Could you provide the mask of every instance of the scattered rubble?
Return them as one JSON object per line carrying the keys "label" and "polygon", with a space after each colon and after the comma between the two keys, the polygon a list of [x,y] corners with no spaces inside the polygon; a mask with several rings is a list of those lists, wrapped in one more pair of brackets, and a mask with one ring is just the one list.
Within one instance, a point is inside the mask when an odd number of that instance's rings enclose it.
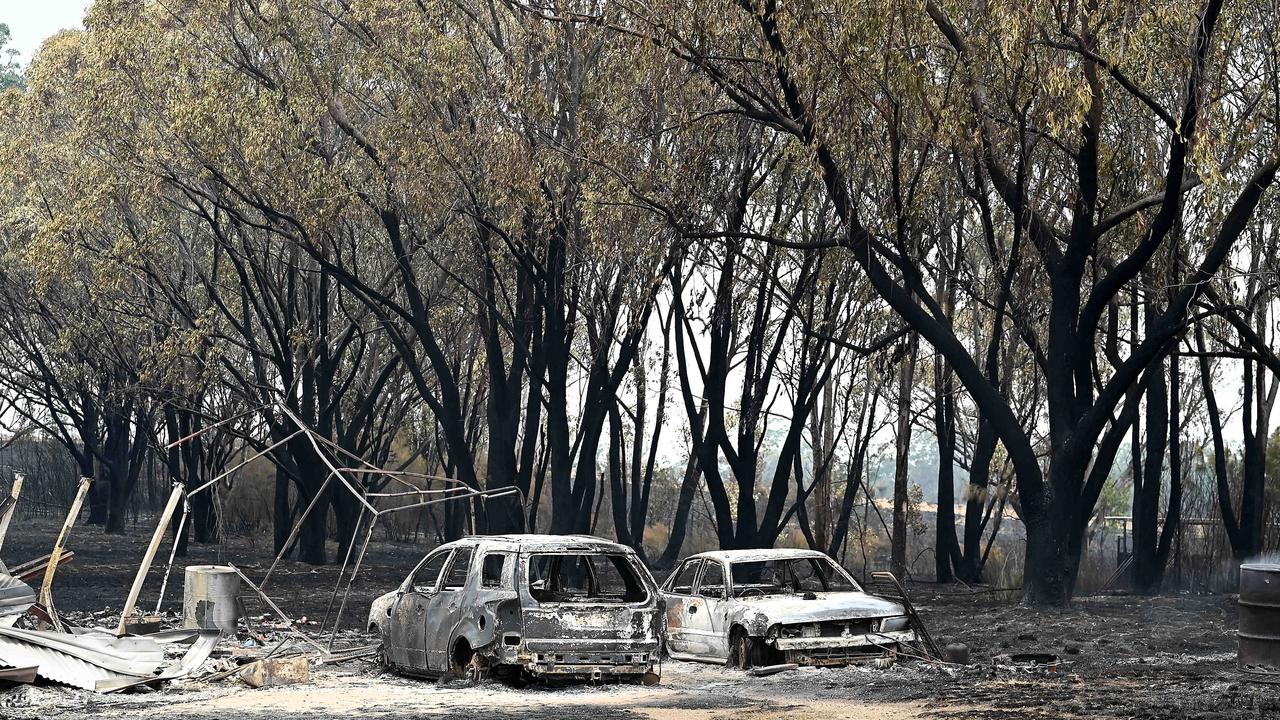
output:
{"label": "scattered rubble", "polygon": [[[383,471],[350,454],[310,429],[287,408],[277,408],[298,426],[290,437],[306,437],[331,471],[324,481],[353,494],[365,508],[350,547],[360,547],[349,575],[345,562],[330,600],[330,608],[345,584],[327,643],[321,642],[303,629],[309,624],[304,617],[295,623],[262,588],[292,545],[315,502],[299,517],[288,541],[259,585],[233,565],[189,574],[183,627],[159,613],[176,554],[176,537],[164,570],[154,614],[136,613],[137,604],[172,521],[180,508],[179,527],[186,521],[192,495],[213,490],[219,481],[270,449],[260,451],[201,486],[190,490],[176,482],[136,568],[123,604],[105,629],[94,616],[81,624],[62,617],[54,604],[54,580],[58,569],[75,555],[65,547],[93,481],[83,477],[49,554],[16,566],[11,574],[0,562],[0,669],[8,668],[0,679],[8,683],[42,680],[106,694],[193,677],[239,677],[256,686],[307,681],[312,664],[335,664],[368,657],[378,649],[365,643],[335,648],[343,611],[377,522],[383,515],[443,502],[502,496],[515,490],[476,491],[459,484],[443,491],[422,490],[402,480],[403,471]],[[238,593],[240,584],[250,589],[275,615],[261,617],[255,626],[245,617],[243,651],[221,659],[226,667],[204,670],[225,636],[227,645],[237,644],[244,599]],[[0,498],[0,545],[2,549],[25,480],[18,474],[7,497]],[[409,488],[396,493],[366,493],[362,479],[371,474],[381,474]],[[370,502],[380,496],[407,499],[410,504],[379,510]],[[308,647],[305,652],[282,652],[297,640]],[[206,428],[170,445],[183,443],[212,428]],[[25,583],[40,578],[38,593]],[[200,587],[208,592],[193,592],[192,577]],[[316,630],[323,631],[329,617],[324,620]],[[184,652],[173,645],[187,645]]]}
{"label": "scattered rubble", "polygon": [[286,658],[267,658],[255,661],[239,669],[238,676],[245,684],[253,688],[304,683],[310,680],[311,664],[307,657],[300,656]]}
{"label": "scattered rubble", "polygon": [[785,663],[779,664],[752,668],[748,671],[750,675],[758,677],[763,677],[779,673],[798,669],[801,665],[794,663]]}
{"label": "scattered rubble", "polygon": [[[140,564],[114,631],[97,626],[98,617],[63,618],[53,607],[53,580],[57,569],[68,555],[62,550],[91,482],[82,478],[76,497],[57,535],[52,552],[43,558],[14,567],[22,576],[11,575],[0,566],[0,684],[25,684],[41,680],[100,693],[113,693],[196,676],[214,653],[227,630],[231,639],[237,630],[234,615],[229,627],[205,628],[179,628],[172,619],[157,615],[134,616],[133,611],[171,518],[184,494],[181,486],[176,484]],[[245,672],[245,677],[259,678],[259,684],[272,684],[286,678],[305,682],[312,661],[338,662],[364,656],[368,646],[361,646],[358,653],[349,648],[337,655],[302,632],[242,572],[232,567],[227,570],[253,588],[284,622],[284,631],[308,641],[318,651],[308,656],[262,659],[242,654],[243,662],[255,664],[262,672]],[[23,485],[20,476],[0,508],[0,541],[2,545]],[[41,575],[41,587],[38,595],[22,578]]]}

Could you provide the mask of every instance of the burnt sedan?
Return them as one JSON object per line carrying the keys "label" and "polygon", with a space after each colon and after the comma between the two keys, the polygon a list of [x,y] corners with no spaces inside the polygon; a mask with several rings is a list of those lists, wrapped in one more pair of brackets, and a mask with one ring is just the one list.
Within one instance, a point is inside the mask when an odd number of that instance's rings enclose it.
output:
{"label": "burnt sedan", "polygon": [[390,669],[408,674],[437,676],[449,674],[477,679],[490,674],[514,679],[533,677],[599,680],[609,678],[653,679],[663,633],[662,598],[651,575],[630,548],[590,536],[507,535],[466,538],[440,546],[421,560],[399,588],[373,601],[368,627],[382,636],[381,660]]}
{"label": "burnt sedan", "polygon": [[917,639],[903,605],[864,592],[848,573],[828,556],[816,551],[781,549],[706,552],[686,558],[662,587],[666,603],[668,653],[672,658],[722,663],[744,668],[787,662],[808,665],[837,665],[881,656]]}

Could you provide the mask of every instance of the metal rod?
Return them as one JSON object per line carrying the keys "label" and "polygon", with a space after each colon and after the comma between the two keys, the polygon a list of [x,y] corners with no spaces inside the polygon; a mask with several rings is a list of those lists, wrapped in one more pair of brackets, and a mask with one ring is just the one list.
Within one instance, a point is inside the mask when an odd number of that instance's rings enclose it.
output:
{"label": "metal rod", "polygon": [[195,431],[166,445],[164,449],[168,449],[183,443],[209,431],[243,417],[259,411],[267,405],[260,405],[240,413],[216,422]]}
{"label": "metal rod", "polygon": [[325,648],[295,627],[293,620],[286,615],[264,591],[256,585],[237,567],[233,565],[229,565],[252,590],[286,623],[290,631],[296,634],[323,654],[329,654]]}
{"label": "metal rod", "polygon": [[220,480],[236,471],[245,465],[259,458],[292,439],[303,432],[303,430],[297,430],[279,441],[269,446],[263,450],[253,455],[189,492],[188,495],[193,496],[205,490],[215,484]]}
{"label": "metal rod", "polygon": [[320,626],[321,633],[327,624],[330,614],[344,575],[348,566],[353,548],[365,515],[365,510],[361,508],[346,551],[343,564],[337,579]]}
{"label": "metal rod", "polygon": [[332,475],[328,475],[325,479],[292,529],[290,534],[276,556],[263,579],[262,584],[264,588],[281,560],[290,549],[297,538],[306,519],[317,505],[319,500],[329,485]]}
{"label": "metal rod", "polygon": [[375,466],[364,468],[355,468],[345,467],[340,469],[347,472],[356,473],[379,474],[391,477],[402,476],[444,481],[454,483],[465,488],[465,483],[457,479],[425,473],[409,471],[399,471],[382,469]]}
{"label": "metal rod", "polygon": [[452,487],[435,490],[431,489],[420,489],[412,491],[407,491],[395,493],[368,493],[367,497],[373,497],[388,498],[414,496],[429,495],[441,495],[445,494],[472,491],[472,489],[464,486],[452,486]]}
{"label": "metal rod", "polygon": [[178,546],[182,539],[186,521],[191,511],[189,498],[184,497],[183,509],[179,519],[179,523],[162,579],[162,582],[156,604],[155,614],[159,614],[167,588]]}
{"label": "metal rod", "polygon": [[451,501],[456,500],[479,498],[490,499],[513,495],[521,495],[519,488],[510,487],[497,491],[472,491],[469,495],[446,497],[398,507],[385,509],[378,512],[379,516]]}
{"label": "metal rod", "polygon": [[339,480],[353,495],[363,505],[372,512],[378,512],[365,498],[361,492],[356,489],[320,449],[316,439],[319,435],[312,430],[295,414],[282,404],[278,404],[279,409],[291,419],[300,430],[305,430],[306,437],[322,461]]}
{"label": "metal rod", "polygon": [[343,613],[355,579],[360,569],[378,519],[378,515],[373,515],[370,520],[368,529],[354,568],[348,580],[347,586],[338,610],[328,644],[328,650],[332,653],[332,647],[340,625],[340,621]]}

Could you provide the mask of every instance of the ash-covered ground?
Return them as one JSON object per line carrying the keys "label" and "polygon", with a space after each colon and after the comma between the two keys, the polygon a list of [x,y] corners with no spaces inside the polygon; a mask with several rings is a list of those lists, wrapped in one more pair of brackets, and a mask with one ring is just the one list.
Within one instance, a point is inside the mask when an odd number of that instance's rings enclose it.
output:
{"label": "ash-covered ground", "polygon": [[[438,683],[390,676],[365,660],[317,668],[309,684],[253,690],[234,680],[171,683],[159,691],[106,696],[50,685],[0,690],[0,718],[216,718],[425,717],[493,719],[730,718],[817,720],[848,718],[1280,718],[1280,686],[1260,683],[1235,669],[1235,597],[1214,595],[1156,597],[1108,596],[1080,598],[1067,610],[1033,610],[1020,606],[1011,594],[922,585],[913,588],[917,606],[939,642],[966,642],[973,662],[964,668],[903,661],[884,671],[865,666],[831,669],[802,669],[759,679],[715,666],[667,661],[659,686],[621,685],[511,688],[498,684]],[[103,536],[97,528],[76,528],[68,542],[77,559],[58,571],[54,594],[60,610],[102,625],[113,624],[144,548],[146,531],[121,538]],[[357,630],[371,599],[396,584],[423,552],[422,548],[379,541],[371,549],[350,601],[342,643],[369,642]],[[267,590],[288,614],[316,621],[324,615],[338,570],[286,562]],[[171,614],[180,610],[183,565],[233,561],[256,579],[269,564],[269,547],[237,539],[221,548],[192,546],[192,555],[177,562],[164,607]],[[53,522],[16,522],[3,557],[12,565],[48,552],[57,529]],[[154,609],[167,547],[149,578],[141,607]],[[1058,662],[1032,668],[1014,661],[1021,652],[1056,655]],[[261,605],[250,602],[250,613],[270,612]],[[226,655],[238,644],[227,641],[219,652]]]}

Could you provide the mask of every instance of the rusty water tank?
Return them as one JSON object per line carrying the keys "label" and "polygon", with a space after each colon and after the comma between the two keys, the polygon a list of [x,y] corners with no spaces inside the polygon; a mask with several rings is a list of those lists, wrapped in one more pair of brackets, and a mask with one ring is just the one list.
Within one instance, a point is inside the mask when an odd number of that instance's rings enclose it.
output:
{"label": "rusty water tank", "polygon": [[240,588],[240,578],[233,567],[212,565],[188,566],[185,571],[183,611],[184,628],[219,629],[232,634],[236,631],[238,616],[237,600]]}
{"label": "rusty water tank", "polygon": [[1242,670],[1280,674],[1280,562],[1246,562],[1240,566],[1238,649],[1238,665]]}

